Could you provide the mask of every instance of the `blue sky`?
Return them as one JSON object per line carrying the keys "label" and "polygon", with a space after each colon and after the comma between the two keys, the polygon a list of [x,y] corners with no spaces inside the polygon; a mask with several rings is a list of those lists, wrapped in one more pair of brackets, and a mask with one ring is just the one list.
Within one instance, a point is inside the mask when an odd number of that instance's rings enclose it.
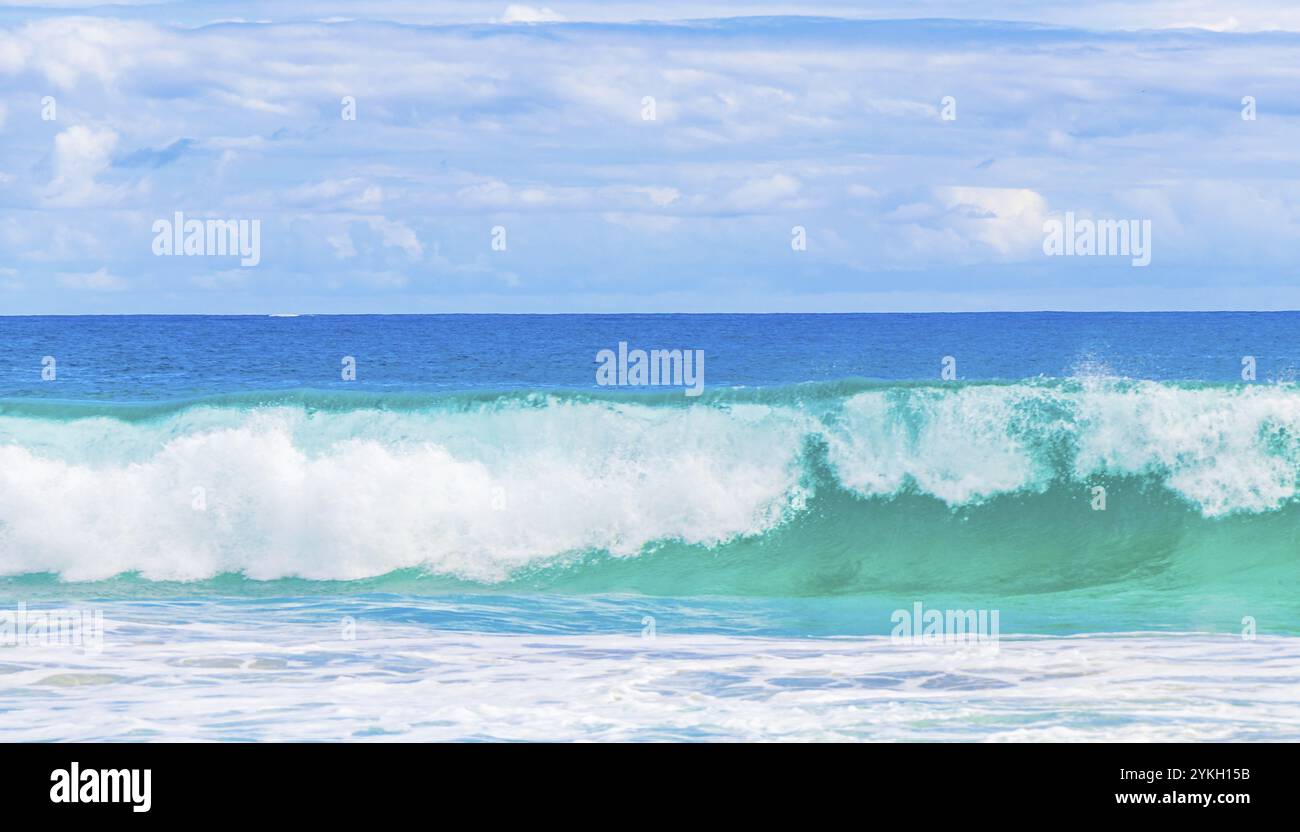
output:
{"label": "blue sky", "polygon": [[[0,11],[0,314],[366,312],[879,311],[1070,309],[1297,309],[1300,299],[1300,9],[1285,3],[1005,3],[419,3],[313,3],[13,4]],[[1080,217],[1150,220],[1153,262],[1139,269],[1122,257],[1064,258],[1043,255],[1043,223],[1070,212]],[[235,258],[154,256],[152,224],[178,211],[190,217],[261,220],[261,262],[247,269]],[[807,250],[791,249],[792,227],[806,228]],[[356,99],[356,121],[341,118],[343,97]],[[1256,98],[1257,119],[1241,118],[1244,96]],[[956,99],[956,120],[942,119],[943,97]],[[507,230],[504,252],[490,245],[497,225]],[[55,118],[41,118],[45,97],[54,98]],[[655,119],[643,118],[646,96],[655,99]]]}

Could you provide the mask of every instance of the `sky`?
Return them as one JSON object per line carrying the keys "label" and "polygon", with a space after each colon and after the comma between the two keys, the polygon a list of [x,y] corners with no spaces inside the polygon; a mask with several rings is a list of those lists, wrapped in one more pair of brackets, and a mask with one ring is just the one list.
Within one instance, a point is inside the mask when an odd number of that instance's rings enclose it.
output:
{"label": "sky", "polygon": [[[0,9],[0,314],[136,313],[639,312],[1300,309],[1300,6],[1283,2],[955,2],[564,3],[377,2],[9,3]],[[258,220],[261,256],[255,266],[221,255],[158,256],[154,228],[178,212],[190,219]],[[1150,222],[1151,263],[1141,268],[1123,256],[1048,256],[1044,224],[1066,218]]]}

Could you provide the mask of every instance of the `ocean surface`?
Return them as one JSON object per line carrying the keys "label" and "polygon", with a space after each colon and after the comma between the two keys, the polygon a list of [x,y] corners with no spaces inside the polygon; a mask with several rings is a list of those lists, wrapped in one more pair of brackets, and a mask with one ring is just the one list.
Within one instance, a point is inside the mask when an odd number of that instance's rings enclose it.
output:
{"label": "ocean surface", "polygon": [[[0,610],[98,612],[103,640],[96,648],[0,638],[0,739],[1135,739],[1300,740],[1300,313],[130,317],[0,317]],[[704,351],[702,395],[687,396],[683,385],[599,386],[597,353],[625,349]],[[922,608],[996,613],[997,631],[978,645],[898,639],[898,618]]]}

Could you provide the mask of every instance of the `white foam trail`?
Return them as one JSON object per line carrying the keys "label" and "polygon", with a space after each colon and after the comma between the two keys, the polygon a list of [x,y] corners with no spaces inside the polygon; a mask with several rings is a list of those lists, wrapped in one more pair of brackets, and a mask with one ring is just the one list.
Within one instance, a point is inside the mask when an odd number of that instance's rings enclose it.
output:
{"label": "white foam trail", "polygon": [[[685,740],[1282,741],[1300,740],[1300,711],[1293,684],[1300,671],[1300,639],[1174,634],[1097,635],[1067,638],[1003,637],[995,655],[937,646],[894,645],[887,638],[777,639],[717,636],[507,635],[449,632],[359,617],[354,640],[344,640],[337,620],[307,623],[272,608],[249,609],[209,604],[157,611],[153,622],[125,606],[108,608],[104,650],[94,655],[67,648],[20,646],[6,649],[0,671],[0,741],[243,741],[434,740]],[[639,616],[629,609],[629,629],[635,633]]]}

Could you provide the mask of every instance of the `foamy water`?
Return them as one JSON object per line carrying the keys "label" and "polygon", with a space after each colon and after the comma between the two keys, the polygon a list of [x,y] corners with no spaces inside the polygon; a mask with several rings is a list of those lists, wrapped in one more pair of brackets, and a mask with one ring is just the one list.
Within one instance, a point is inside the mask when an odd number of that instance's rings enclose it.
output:
{"label": "foamy water", "polygon": [[996,649],[891,644],[889,638],[763,638],[711,635],[622,635],[495,634],[446,630],[359,616],[350,641],[332,611],[302,602],[154,604],[132,602],[107,605],[103,651],[97,654],[66,647],[0,647],[0,740],[547,740],[580,739],[621,740],[1292,740],[1300,739],[1300,638],[1153,634],[1096,635],[1056,638],[1004,636]]}
{"label": "foamy water", "polygon": [[131,571],[153,580],[194,580],[234,571],[255,579],[352,580],[412,567],[489,584],[568,553],[596,551],[631,558],[660,541],[712,546],[764,535],[805,514],[819,483],[871,500],[920,493],[953,508],[976,506],[998,496],[1039,495],[1054,485],[1078,494],[1117,478],[1140,479],[1202,518],[1272,512],[1294,503],[1300,481],[1300,394],[1293,385],[1229,388],[1091,379],[1056,383],[879,386],[862,392],[799,387],[759,395],[727,390],[687,407],[679,396],[650,403],[555,395],[482,400],[449,398],[416,406],[399,397],[356,408],[328,396],[309,396],[293,406],[181,405],[141,418],[128,409],[85,406],[0,416],[0,576],[47,572],[75,581],[100,580]]}

